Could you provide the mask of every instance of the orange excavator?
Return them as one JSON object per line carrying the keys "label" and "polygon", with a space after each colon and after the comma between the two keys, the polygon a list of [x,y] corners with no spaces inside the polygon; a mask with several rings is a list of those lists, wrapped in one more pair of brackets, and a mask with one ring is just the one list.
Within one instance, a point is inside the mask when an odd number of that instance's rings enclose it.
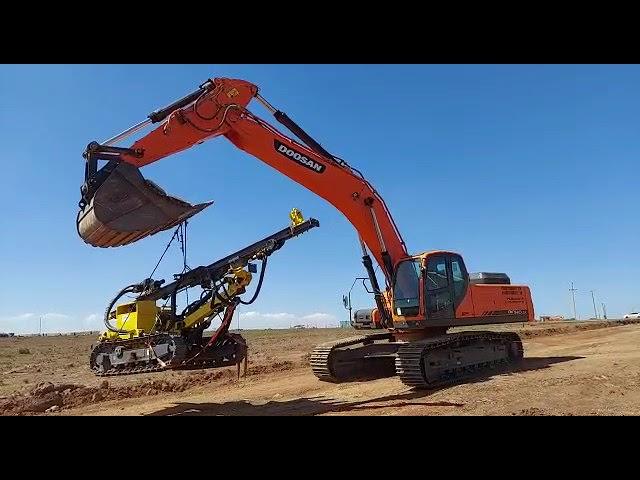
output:
{"label": "orange excavator", "polygon": [[[311,366],[318,379],[335,382],[398,375],[405,384],[420,388],[432,388],[475,375],[480,371],[523,358],[522,342],[517,333],[474,329],[447,334],[449,328],[533,321],[534,311],[530,289],[523,285],[512,285],[507,275],[496,273],[468,274],[462,255],[449,251],[432,251],[411,255],[384,201],[362,174],[344,160],[330,153],[284,113],[276,109],[259,94],[259,88],[250,82],[234,79],[216,78],[207,80],[195,91],[164,108],[152,112],[146,120],[102,143],[91,142],[82,156],[86,159],[85,176],[77,221],[78,233],[85,242],[95,247],[115,247],[129,244],[177,225],[206,208],[210,203],[194,205],[166,194],[163,190],[142,176],[140,168],[215,137],[221,137],[323,198],[345,215],[359,234],[363,264],[369,278],[376,306],[371,312],[384,331],[317,345],[311,355]],[[299,140],[288,137],[246,108],[254,98]],[[153,124],[157,127],[126,147],[116,145],[137,132]],[[379,266],[384,284],[379,284],[371,256]],[[99,160],[108,162],[99,169]]]}

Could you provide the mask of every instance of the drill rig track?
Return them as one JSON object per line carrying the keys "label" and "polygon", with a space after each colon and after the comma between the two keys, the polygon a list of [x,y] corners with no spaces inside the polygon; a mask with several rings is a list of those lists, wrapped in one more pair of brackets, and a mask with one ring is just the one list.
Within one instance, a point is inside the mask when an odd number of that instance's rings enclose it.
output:
{"label": "drill rig track", "polygon": [[168,370],[180,370],[214,368],[239,364],[247,355],[247,344],[243,337],[237,334],[226,334],[213,345],[207,346],[209,337],[203,337],[199,343],[189,342],[187,337],[165,333],[161,333],[128,339],[124,339],[105,341],[96,346],[91,353],[90,364],[92,370],[96,376],[119,376],[143,373],[150,373]]}

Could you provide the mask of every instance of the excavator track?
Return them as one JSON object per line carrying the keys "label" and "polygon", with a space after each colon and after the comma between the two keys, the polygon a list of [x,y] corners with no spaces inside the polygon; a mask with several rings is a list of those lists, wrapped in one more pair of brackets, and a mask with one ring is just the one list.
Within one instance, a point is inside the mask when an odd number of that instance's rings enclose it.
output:
{"label": "excavator track", "polygon": [[[109,340],[100,343],[92,351],[90,357],[90,366],[95,375],[100,377],[117,376],[157,372],[166,370],[215,368],[237,364],[247,356],[247,344],[242,336],[234,334],[228,334],[214,345],[210,347],[194,345],[190,348],[185,337],[163,333],[128,339]],[[114,365],[110,361],[110,355],[116,353],[118,348],[125,354],[132,351],[155,349],[159,345],[168,345],[167,352],[159,356],[154,353],[138,361]],[[203,343],[209,339],[205,338]]]}
{"label": "excavator track", "polygon": [[464,332],[444,335],[424,340],[402,344],[398,349],[395,363],[398,376],[404,384],[416,388],[437,388],[449,385],[463,379],[479,375],[488,370],[500,365],[520,361],[523,357],[523,349],[520,337],[514,333],[486,332]]}
{"label": "excavator track", "polygon": [[312,352],[310,361],[313,373],[322,381],[337,383],[354,379],[387,377],[397,375],[404,384],[416,388],[436,388],[449,385],[465,378],[475,376],[500,365],[518,361],[523,358],[523,349],[520,337],[516,333],[486,332],[481,331],[448,334],[414,342],[392,342],[392,334],[386,333],[358,336],[326,343],[317,346]]}
{"label": "excavator track", "polygon": [[[390,340],[393,334],[386,333],[357,336],[321,344],[315,347],[311,354],[310,362],[314,375],[322,381],[338,383],[348,377],[357,377],[359,373],[357,368],[344,368],[344,363],[348,363],[349,358],[344,358],[353,352],[358,356],[358,360],[365,359],[364,355],[358,355],[363,348],[379,346],[388,349],[389,347],[393,348],[392,343],[380,344],[376,344],[373,342],[384,340]],[[363,345],[354,349],[349,349],[346,347],[354,347],[359,344]],[[389,356],[388,352],[381,352],[382,356]],[[376,358],[375,353],[368,358]]]}

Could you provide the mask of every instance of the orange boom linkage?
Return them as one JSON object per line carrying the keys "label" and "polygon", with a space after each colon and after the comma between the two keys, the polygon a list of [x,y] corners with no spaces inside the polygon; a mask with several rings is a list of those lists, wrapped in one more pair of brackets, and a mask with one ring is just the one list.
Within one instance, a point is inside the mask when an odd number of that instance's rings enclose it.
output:
{"label": "orange boom linkage", "polygon": [[[447,329],[456,326],[532,321],[535,315],[528,286],[512,285],[505,274],[468,274],[462,256],[454,252],[434,251],[410,255],[384,201],[360,172],[326,150],[285,114],[271,106],[258,92],[258,87],[243,80],[217,78],[206,82],[194,92],[168,106],[149,115],[148,119],[103,143],[90,142],[84,155],[87,162],[77,223],[79,235],[92,246],[105,247],[126,245],[176,225],[207,207],[211,202],[194,205],[170,196],[140,174],[139,168],[218,136],[223,136],[235,145],[325,199],[345,215],[359,233],[363,256],[363,263],[370,279],[377,307],[372,312],[386,332],[319,345],[312,353],[311,362],[314,373],[322,380],[339,381],[353,378],[376,377],[398,374],[406,384],[418,387],[431,387],[452,381],[485,367],[520,359],[523,355],[521,342],[517,334],[479,331],[446,334]],[[291,139],[248,110],[247,106],[254,98],[264,105],[277,121],[289,129],[301,142]],[[115,147],[117,143],[153,123],[161,124],[129,147]],[[369,251],[384,273],[384,290],[378,283]],[[98,170],[98,160],[107,160],[107,164]]]}

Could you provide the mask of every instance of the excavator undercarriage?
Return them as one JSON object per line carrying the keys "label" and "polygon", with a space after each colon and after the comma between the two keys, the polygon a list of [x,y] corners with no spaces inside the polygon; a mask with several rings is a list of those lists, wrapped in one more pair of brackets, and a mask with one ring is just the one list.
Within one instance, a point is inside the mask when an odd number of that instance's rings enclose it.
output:
{"label": "excavator undercarriage", "polygon": [[486,331],[473,331],[449,334],[437,334],[432,337],[416,341],[403,341],[396,338],[393,333],[379,333],[350,338],[318,345],[311,354],[311,364],[313,372],[320,380],[337,383],[351,381],[398,376],[403,383],[414,388],[439,388],[471,376],[477,376],[499,366],[520,361],[523,357],[522,341],[517,334]]}

